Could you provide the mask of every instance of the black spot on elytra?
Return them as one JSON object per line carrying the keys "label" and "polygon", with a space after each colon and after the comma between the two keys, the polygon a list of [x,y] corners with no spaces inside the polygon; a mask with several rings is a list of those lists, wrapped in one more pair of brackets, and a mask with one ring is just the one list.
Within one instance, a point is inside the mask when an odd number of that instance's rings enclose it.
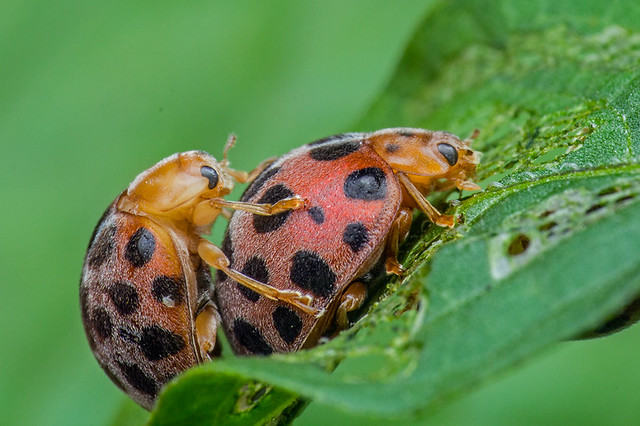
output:
{"label": "black spot on elytra", "polygon": [[137,364],[129,365],[123,362],[117,361],[118,366],[129,384],[137,390],[145,394],[155,397],[158,391],[158,387],[155,381],[144,373],[140,367]]}
{"label": "black spot on elytra", "polygon": [[254,354],[268,355],[274,352],[273,350],[264,339],[260,331],[254,326],[242,319],[239,318],[234,321],[233,328],[233,332],[235,337],[241,345],[245,347],[249,351]]}
{"label": "black spot on elytra", "polygon": [[451,166],[454,166],[458,161],[458,154],[455,148],[449,144],[445,143],[441,143],[437,145],[439,151]]}
{"label": "black spot on elytra", "polygon": [[331,269],[329,265],[316,253],[304,250],[300,250],[293,256],[290,277],[293,283],[304,289],[309,290],[315,294],[324,297],[330,296],[333,292],[336,279],[336,275]]}
{"label": "black spot on elytra", "polygon": [[353,172],[346,178],[343,189],[345,194],[348,198],[369,201],[384,199],[387,193],[387,185],[385,173],[382,169],[375,167],[360,169]]}
{"label": "black spot on elytra", "polygon": [[[225,255],[228,259],[231,266],[233,263],[233,249],[231,237],[230,228],[228,227],[226,231],[220,248]],[[218,284],[226,280],[228,276],[221,270],[219,268],[216,272],[216,278]]]}
{"label": "black spot on elytra", "polygon": [[308,213],[314,222],[318,224],[322,224],[324,222],[325,218],[324,212],[322,208],[318,206],[314,206],[308,210]]}
{"label": "black spot on elytra", "polygon": [[[291,212],[290,210],[273,215],[265,216],[253,214],[253,223],[256,233],[265,233],[274,231],[280,228],[286,221]],[[279,201],[293,196],[294,194],[290,189],[283,184],[278,184],[266,190],[265,194],[256,202],[261,204],[266,203],[273,204]]]}
{"label": "black spot on elytra", "polygon": [[368,230],[361,222],[357,222],[355,223],[351,223],[347,225],[343,233],[343,240],[354,252],[358,252],[366,245],[369,240]]}
{"label": "black spot on elytra", "polygon": [[144,328],[140,336],[139,346],[147,359],[151,361],[156,361],[178,353],[185,347],[185,343],[182,337],[157,325]]}
{"label": "black spot on elytra", "polygon": [[342,134],[334,135],[322,138],[307,144],[309,146],[316,146],[330,143],[335,142],[346,139],[351,138],[358,136],[358,134],[356,133],[344,133]]}
{"label": "black spot on elytra", "polygon": [[360,142],[356,140],[350,141],[338,143],[321,145],[313,148],[309,152],[310,157],[314,160],[319,161],[332,161],[346,156],[356,151],[360,148]]}
{"label": "black spot on elytra", "polygon": [[117,230],[116,226],[114,225],[102,229],[93,242],[88,251],[87,258],[87,262],[90,267],[95,268],[100,266],[113,255],[115,247],[115,238]]}
{"label": "black spot on elytra", "polygon": [[159,276],[154,279],[152,285],[152,293],[157,301],[169,307],[173,307],[183,302],[183,284],[181,280],[177,280],[171,277],[162,275],[164,276]]}
{"label": "black spot on elytra", "polygon": [[217,185],[219,181],[219,176],[216,170],[209,166],[202,166],[201,169],[201,175],[207,179],[208,179],[209,183],[208,184],[208,189],[214,189]]}
{"label": "black spot on elytra", "polygon": [[[241,271],[243,274],[260,282],[267,284],[269,280],[269,273],[265,262],[261,257],[254,256],[249,258]],[[260,294],[250,289],[239,283],[236,283],[240,292],[242,293],[244,297],[253,302],[257,302],[260,298]]]}
{"label": "black spot on elytra", "polygon": [[124,282],[117,282],[109,286],[108,293],[118,312],[122,315],[127,315],[136,311],[139,306],[139,300],[136,288],[131,284]]}
{"label": "black spot on elytra", "polygon": [[91,317],[91,321],[93,328],[100,337],[104,339],[111,337],[113,326],[110,316],[104,307],[98,307],[93,310]]}
{"label": "black spot on elytra", "polygon": [[296,312],[284,306],[279,306],[273,311],[272,315],[275,327],[282,339],[288,344],[292,344],[299,335],[302,328],[302,321]]}
{"label": "black spot on elytra", "polygon": [[281,169],[278,167],[269,167],[260,174],[247,188],[241,197],[241,201],[248,201],[263,187],[265,183],[273,177]]}
{"label": "black spot on elytra", "polygon": [[140,267],[150,261],[154,253],[156,244],[155,238],[149,229],[141,227],[132,235],[125,249],[125,258],[135,267]]}

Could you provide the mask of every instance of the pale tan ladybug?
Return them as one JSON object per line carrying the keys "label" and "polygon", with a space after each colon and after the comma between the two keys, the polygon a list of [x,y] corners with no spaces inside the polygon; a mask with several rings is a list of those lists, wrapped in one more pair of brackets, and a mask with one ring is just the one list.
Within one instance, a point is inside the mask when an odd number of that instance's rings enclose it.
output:
{"label": "pale tan ladybug", "polygon": [[293,306],[266,298],[242,285],[223,271],[218,271],[216,293],[226,336],[237,353],[266,355],[276,352],[289,352],[316,345],[322,336],[329,337],[349,325],[352,314],[360,308],[369,296],[378,271],[397,274],[403,274],[403,268],[397,260],[398,242],[405,238],[411,222],[413,209],[421,209],[436,225],[453,227],[455,218],[440,213],[424,198],[427,193],[447,189],[476,190],[481,188],[471,181],[480,155],[470,148],[470,143],[449,133],[410,128],[392,128],[369,133],[349,133],[325,138],[291,151],[265,169],[247,189],[241,199],[246,202],[271,203],[299,195],[307,201],[305,209],[286,211],[274,216],[261,216],[237,210],[230,221],[222,247],[234,269],[283,291],[309,292],[313,297],[313,307],[325,315],[311,315]]}
{"label": "pale tan ladybug", "polygon": [[201,237],[225,208],[242,210],[261,215],[270,215],[303,207],[304,201],[298,197],[289,197],[274,203],[230,202],[222,198],[230,192],[235,182],[249,182],[266,167],[268,161],[250,173],[235,171],[228,166],[227,152],[234,142],[233,136],[225,148],[223,161],[217,162],[215,158],[205,152],[195,151],[174,154],[139,175],[130,185],[108,208],[98,223],[89,242],[80,284],[81,313],[88,341],[97,360],[112,381],[144,408],[151,409],[161,388],[177,374],[216,355],[216,331],[220,321],[219,314],[211,298],[213,292],[209,265],[219,269],[251,289],[312,314],[317,314],[316,310],[309,307],[312,298],[300,291],[280,291],[252,279],[230,268],[228,259],[216,246]]}

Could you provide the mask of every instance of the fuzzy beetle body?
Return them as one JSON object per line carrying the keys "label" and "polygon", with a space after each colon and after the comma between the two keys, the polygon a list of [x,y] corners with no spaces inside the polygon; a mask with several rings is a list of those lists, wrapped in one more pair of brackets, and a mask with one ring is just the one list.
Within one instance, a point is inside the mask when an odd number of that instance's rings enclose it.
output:
{"label": "fuzzy beetle body", "polygon": [[378,265],[388,273],[402,274],[403,269],[397,260],[398,242],[407,235],[414,207],[424,211],[431,220],[441,226],[453,226],[453,217],[440,214],[423,196],[429,192],[455,187],[468,190],[480,189],[468,179],[474,174],[478,155],[469,148],[469,141],[462,141],[449,133],[397,127],[370,133],[349,133],[323,139],[291,151],[265,169],[246,190],[241,200],[245,202],[269,203],[295,196],[305,199],[305,208],[267,217],[239,211],[232,216],[221,249],[231,261],[232,267],[257,280],[282,290],[296,290],[313,296],[312,306],[323,315],[310,315],[292,306],[268,299],[238,283],[222,271],[218,271],[216,293],[226,335],[237,353],[266,355],[276,352],[289,352],[316,345],[319,339],[349,325],[348,314],[360,308],[370,292],[370,281]]}
{"label": "fuzzy beetle body", "polygon": [[255,281],[229,268],[229,261],[217,247],[201,237],[225,208],[244,209],[257,214],[268,215],[301,207],[304,201],[293,196],[273,205],[227,201],[222,198],[230,192],[235,181],[244,182],[252,180],[267,164],[248,174],[230,169],[225,155],[235,139],[229,138],[223,162],[218,162],[207,153],[196,151],[174,154],[139,175],[123,193],[112,203],[98,223],[90,240],[80,283],[80,306],[85,330],[91,349],[101,366],[114,383],[144,408],[151,409],[159,390],[175,375],[216,355],[216,332],[220,319],[212,298],[213,291],[209,265],[222,270],[247,286],[312,314],[314,310],[308,308],[310,297],[298,292],[282,292]]}

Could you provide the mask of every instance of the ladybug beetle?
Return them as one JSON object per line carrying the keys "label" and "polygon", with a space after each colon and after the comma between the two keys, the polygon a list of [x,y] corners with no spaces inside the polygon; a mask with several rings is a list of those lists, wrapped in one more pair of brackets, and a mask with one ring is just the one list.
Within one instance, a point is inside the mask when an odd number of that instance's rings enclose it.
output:
{"label": "ladybug beetle", "polygon": [[470,148],[470,141],[464,141],[449,133],[410,128],[392,128],[369,133],[349,133],[324,138],[291,151],[265,169],[246,190],[241,199],[245,202],[270,203],[296,196],[305,198],[305,209],[287,211],[271,216],[261,216],[237,210],[232,216],[221,247],[235,269],[250,277],[279,289],[307,292],[314,297],[312,306],[324,315],[310,315],[295,307],[265,298],[261,294],[241,285],[222,270],[218,271],[215,293],[227,337],[236,353],[266,355],[276,352],[288,352],[316,345],[321,337],[328,337],[349,325],[349,313],[358,310],[372,292],[371,279],[377,270],[400,275],[405,271],[397,259],[399,241],[406,237],[415,207],[423,211],[431,221],[440,226],[453,227],[455,218],[441,213],[427,201],[424,194],[455,187],[461,190],[476,190],[481,188],[470,180],[475,171],[479,155]]}
{"label": "ladybug beetle", "polygon": [[309,306],[311,297],[298,291],[276,290],[229,268],[229,261],[219,248],[200,236],[210,230],[212,224],[225,208],[246,210],[254,214],[269,215],[302,207],[303,201],[298,197],[288,197],[275,203],[230,202],[222,198],[232,190],[234,182],[249,182],[267,166],[268,161],[250,173],[230,169],[226,156],[235,139],[231,136],[224,150],[224,160],[220,162],[206,152],[194,151],[174,154],[139,175],[109,207],[99,221],[90,240],[80,281],[80,307],[85,330],[91,349],[101,366],[113,382],[144,408],[150,409],[160,389],[175,375],[194,365],[210,359],[217,354],[216,332],[220,319],[217,308],[212,301],[212,283],[209,265],[219,269],[251,289],[312,314],[318,313]]}

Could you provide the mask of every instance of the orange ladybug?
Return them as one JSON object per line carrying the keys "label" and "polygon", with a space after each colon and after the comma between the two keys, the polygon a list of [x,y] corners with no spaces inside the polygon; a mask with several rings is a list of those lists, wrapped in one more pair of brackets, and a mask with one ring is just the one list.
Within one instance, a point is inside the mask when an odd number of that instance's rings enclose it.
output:
{"label": "orange ladybug", "polygon": [[300,208],[304,203],[301,198],[293,196],[270,203],[234,202],[222,199],[232,190],[234,182],[249,182],[267,166],[267,161],[250,173],[230,169],[226,153],[236,140],[231,136],[224,150],[224,159],[220,162],[206,152],[196,151],[173,154],[139,175],[109,207],[99,221],[90,240],[80,282],[80,306],[86,334],[91,348],[100,365],[115,384],[143,407],[151,409],[159,390],[175,375],[194,365],[210,359],[217,355],[216,332],[220,319],[218,311],[212,300],[212,283],[209,264],[251,289],[313,315],[318,313],[309,306],[311,297],[299,291],[278,290],[244,275],[229,267],[229,259],[214,245],[200,236],[208,232],[218,215],[227,213],[224,209],[244,210],[259,215],[272,215]]}
{"label": "orange ladybug", "polygon": [[430,192],[448,189],[477,190],[481,188],[471,181],[480,155],[470,148],[470,140],[464,141],[449,133],[410,128],[392,128],[369,133],[348,133],[325,138],[291,151],[267,167],[246,190],[241,201],[255,203],[273,203],[293,197],[302,197],[306,202],[304,209],[286,211],[270,216],[261,216],[238,210],[232,216],[221,247],[234,269],[280,290],[309,293],[313,298],[311,306],[323,315],[311,315],[296,307],[272,300],[242,285],[222,270],[218,271],[215,294],[226,335],[236,353],[266,355],[276,352],[289,352],[316,345],[321,337],[330,336],[349,325],[351,315],[361,307],[372,291],[371,287],[378,270],[400,275],[405,271],[397,260],[398,243],[407,236],[414,208],[421,210],[437,225],[451,227],[455,224],[453,216],[441,214],[424,196]]}

